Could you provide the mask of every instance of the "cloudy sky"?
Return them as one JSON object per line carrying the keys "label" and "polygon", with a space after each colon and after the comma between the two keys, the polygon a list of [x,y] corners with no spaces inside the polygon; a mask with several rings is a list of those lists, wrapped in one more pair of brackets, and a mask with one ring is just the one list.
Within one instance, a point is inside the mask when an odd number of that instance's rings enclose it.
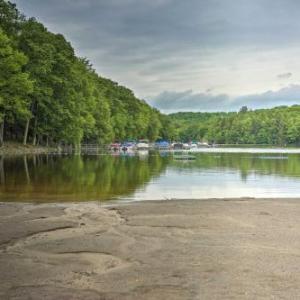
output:
{"label": "cloudy sky", "polygon": [[45,24],[51,31],[63,33],[75,48],[78,55],[89,58],[98,72],[132,89],[137,95],[165,112],[184,111],[224,111],[236,110],[243,105],[247,105],[251,108],[258,108],[282,105],[300,104],[300,1],[296,0],[14,0],[20,10],[28,16],[34,16]]}

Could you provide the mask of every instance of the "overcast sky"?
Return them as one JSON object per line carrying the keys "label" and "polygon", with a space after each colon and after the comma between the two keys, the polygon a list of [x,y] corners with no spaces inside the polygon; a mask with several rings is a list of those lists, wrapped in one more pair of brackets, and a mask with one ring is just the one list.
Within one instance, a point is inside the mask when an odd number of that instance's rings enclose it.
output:
{"label": "overcast sky", "polygon": [[254,108],[269,107],[280,105],[300,104],[300,0],[295,0],[15,0],[20,10],[28,16],[34,16],[41,21],[52,31],[62,33],[74,46],[78,55],[89,58],[99,74],[112,79],[132,89],[138,97],[144,98],[151,104],[165,112],[184,111],[206,111],[235,110],[244,105]]}

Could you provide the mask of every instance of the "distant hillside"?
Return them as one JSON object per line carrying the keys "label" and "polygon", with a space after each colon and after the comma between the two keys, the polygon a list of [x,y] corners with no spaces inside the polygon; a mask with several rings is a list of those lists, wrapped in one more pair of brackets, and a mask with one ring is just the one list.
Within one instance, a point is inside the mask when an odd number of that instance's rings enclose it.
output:
{"label": "distant hillside", "polygon": [[192,140],[204,140],[212,143],[225,144],[258,144],[281,145],[300,145],[300,105],[296,105],[289,107],[277,107],[272,109],[248,110],[245,106],[240,112],[220,113],[196,113],[182,112],[169,115],[169,117],[172,121],[176,131],[176,134],[179,139],[187,141]]}

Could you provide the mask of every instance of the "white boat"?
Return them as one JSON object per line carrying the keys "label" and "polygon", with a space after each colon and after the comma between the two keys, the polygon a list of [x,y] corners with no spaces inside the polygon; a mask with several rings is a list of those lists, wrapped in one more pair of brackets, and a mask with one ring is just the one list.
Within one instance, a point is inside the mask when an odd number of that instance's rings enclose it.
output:
{"label": "white boat", "polygon": [[134,151],[136,149],[136,145],[134,143],[130,142],[126,142],[121,145],[121,149],[123,152],[130,151]]}
{"label": "white boat", "polygon": [[211,146],[206,142],[200,142],[196,145],[198,145],[198,148],[206,148]]}
{"label": "white boat", "polygon": [[138,142],[136,146],[137,150],[149,150],[150,146],[148,142],[149,141],[143,140],[142,140]]}
{"label": "white boat", "polygon": [[110,146],[110,150],[114,152],[116,152],[120,150],[121,144],[117,143],[112,143]]}
{"label": "white boat", "polygon": [[179,142],[176,142],[172,144],[172,148],[175,150],[182,150],[183,148],[183,144]]}

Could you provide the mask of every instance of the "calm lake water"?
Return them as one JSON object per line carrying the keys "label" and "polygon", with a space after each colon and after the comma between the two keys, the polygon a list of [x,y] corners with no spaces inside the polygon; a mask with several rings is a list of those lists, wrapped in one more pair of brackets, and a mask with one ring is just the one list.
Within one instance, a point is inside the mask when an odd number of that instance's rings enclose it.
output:
{"label": "calm lake water", "polygon": [[261,151],[262,153],[255,151],[248,151],[244,153],[227,153],[214,151],[210,153],[192,153],[192,160],[185,160],[183,156],[154,152],[149,154],[131,155],[70,156],[49,155],[0,158],[0,201],[37,202],[62,202],[124,200],[130,201],[180,198],[184,199],[201,198],[250,197],[300,197],[300,154],[281,151]]}

